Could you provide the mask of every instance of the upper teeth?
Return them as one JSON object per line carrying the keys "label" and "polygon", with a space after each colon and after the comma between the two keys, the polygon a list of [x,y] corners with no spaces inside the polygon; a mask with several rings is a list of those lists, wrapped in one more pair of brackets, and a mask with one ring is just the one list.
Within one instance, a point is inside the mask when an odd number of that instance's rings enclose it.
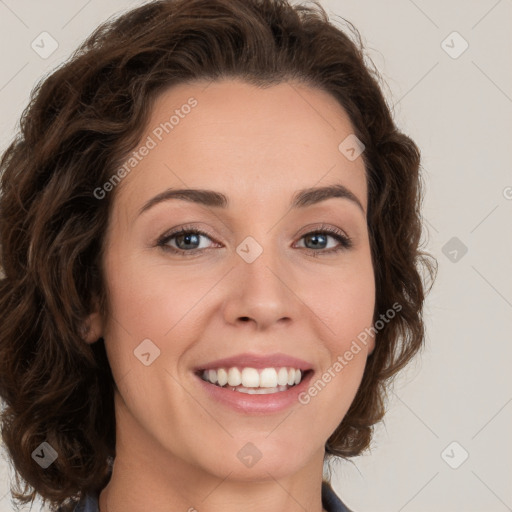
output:
{"label": "upper teeth", "polygon": [[202,376],[203,379],[223,387],[226,383],[230,386],[258,387],[271,388],[278,386],[299,384],[302,376],[301,370],[292,368],[288,368],[282,367],[278,369],[274,368],[267,368],[259,370],[251,367],[244,367],[241,372],[236,366],[228,369],[223,368],[204,370]]}

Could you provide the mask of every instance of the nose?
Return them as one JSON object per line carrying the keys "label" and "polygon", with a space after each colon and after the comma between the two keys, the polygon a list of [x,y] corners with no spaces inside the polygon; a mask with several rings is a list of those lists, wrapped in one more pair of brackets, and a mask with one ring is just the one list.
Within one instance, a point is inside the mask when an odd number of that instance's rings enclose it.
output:
{"label": "nose", "polygon": [[235,269],[231,272],[230,285],[226,292],[227,297],[225,303],[224,311],[225,321],[233,325],[242,323],[253,324],[257,330],[264,330],[282,324],[283,326],[290,323],[296,316],[301,303],[294,291],[293,275],[290,268],[286,266],[285,261],[279,261],[278,252],[265,249],[252,263],[248,263],[241,258],[237,261]]}

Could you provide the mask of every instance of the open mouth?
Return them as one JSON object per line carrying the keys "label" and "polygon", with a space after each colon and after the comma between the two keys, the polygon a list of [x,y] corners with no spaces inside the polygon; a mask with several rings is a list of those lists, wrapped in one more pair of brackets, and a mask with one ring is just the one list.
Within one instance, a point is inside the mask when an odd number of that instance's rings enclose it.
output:
{"label": "open mouth", "polygon": [[295,387],[305,380],[313,373],[313,369],[305,370],[301,370],[290,368],[281,368],[278,373],[273,369],[268,368],[261,371],[250,368],[242,372],[222,369],[217,370],[199,370],[194,373],[204,381],[213,386],[229,390],[252,395],[257,394],[271,394],[283,392]]}

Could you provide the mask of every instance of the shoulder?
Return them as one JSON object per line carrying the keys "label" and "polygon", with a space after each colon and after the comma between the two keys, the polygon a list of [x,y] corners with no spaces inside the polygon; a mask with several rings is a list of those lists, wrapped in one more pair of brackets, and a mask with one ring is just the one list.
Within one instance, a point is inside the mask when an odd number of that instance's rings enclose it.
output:
{"label": "shoulder", "polygon": [[330,483],[326,480],[322,480],[322,502],[324,509],[328,512],[354,512],[346,506],[336,494],[332,488]]}

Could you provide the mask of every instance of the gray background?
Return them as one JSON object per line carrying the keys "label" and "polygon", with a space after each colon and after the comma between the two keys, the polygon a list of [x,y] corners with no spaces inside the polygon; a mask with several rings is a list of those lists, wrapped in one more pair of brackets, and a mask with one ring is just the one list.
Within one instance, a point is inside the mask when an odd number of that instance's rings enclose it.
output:
{"label": "gray background", "polygon": [[[386,92],[400,127],[416,141],[422,150],[426,187],[424,214],[428,237],[425,247],[439,260],[439,276],[426,304],[427,350],[397,379],[385,421],[377,427],[370,453],[334,466],[333,487],[355,512],[512,511],[511,471],[512,467],[512,389],[510,376],[512,317],[512,281],[509,270],[512,259],[511,215],[512,211],[511,135],[512,129],[511,0],[450,1],[400,0],[389,1],[325,0],[321,1],[335,22],[339,15],[353,22],[362,34],[369,54],[389,86]],[[101,22],[116,12],[138,5],[140,1],[112,0],[66,1],[0,0],[0,68],[1,146],[3,150],[12,137],[35,82],[67,58],[79,43]],[[8,492],[9,466],[0,460],[0,512],[13,511]],[[55,53],[44,59],[31,48],[32,41],[40,42],[41,32],[46,31],[59,43]]]}

